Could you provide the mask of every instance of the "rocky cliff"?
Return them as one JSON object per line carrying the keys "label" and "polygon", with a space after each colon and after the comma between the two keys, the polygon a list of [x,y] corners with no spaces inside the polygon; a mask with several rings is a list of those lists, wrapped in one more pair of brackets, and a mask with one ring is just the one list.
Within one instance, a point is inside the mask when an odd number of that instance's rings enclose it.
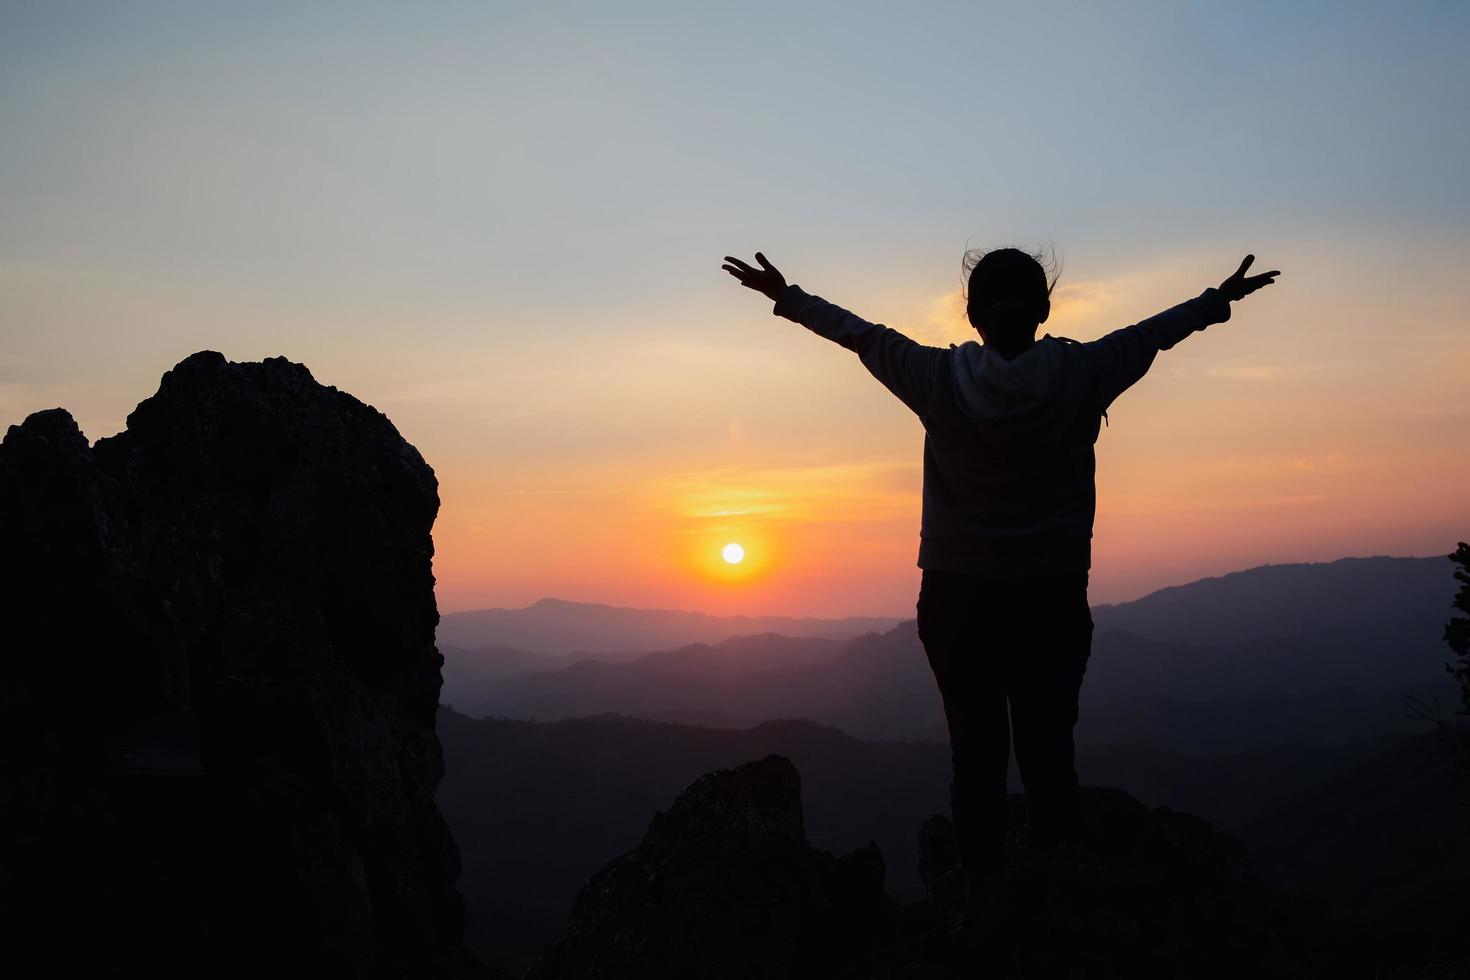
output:
{"label": "rocky cliff", "polygon": [[803,824],[796,767],[779,755],[764,760],[706,774],[684,791],[667,811],[658,813],[640,845],[594,874],[579,894],[566,937],[529,976],[533,978],[608,977],[839,977],[864,967],[876,952],[870,941],[883,935],[891,910],[883,892],[884,868],[875,846],[841,858],[811,848]]}
{"label": "rocky cliff", "polygon": [[873,845],[841,858],[813,848],[803,831],[799,776],[789,760],[774,756],[700,778],[654,819],[640,845],[594,874],[578,896],[565,939],[547,952],[530,976],[536,980],[583,980],[622,977],[768,978],[921,978],[941,980],[976,977],[1219,978],[1307,975],[1282,950],[1268,896],[1248,868],[1239,845],[1200,819],[1161,808],[1151,810],[1119,790],[1084,790],[1084,808],[1091,840],[1064,850],[1033,851],[1027,846],[1024,805],[1014,796],[1008,869],[973,898],[962,889],[952,829],[944,818],[934,817],[920,831],[921,869],[929,894],[922,902],[899,906],[883,895],[883,860]]}
{"label": "rocky cliff", "polygon": [[439,504],[434,472],[382,414],[282,358],[239,364],[207,351],[182,361],[129,417],[125,432],[91,445],[62,409],[37,413],[9,430],[0,446],[0,621],[5,625],[0,687],[0,883],[9,947],[69,967],[247,975],[268,969],[346,977],[473,975],[477,966],[460,951],[463,905],[455,891],[459,854],[433,799],[443,766],[434,723],[440,680],[430,532]]}

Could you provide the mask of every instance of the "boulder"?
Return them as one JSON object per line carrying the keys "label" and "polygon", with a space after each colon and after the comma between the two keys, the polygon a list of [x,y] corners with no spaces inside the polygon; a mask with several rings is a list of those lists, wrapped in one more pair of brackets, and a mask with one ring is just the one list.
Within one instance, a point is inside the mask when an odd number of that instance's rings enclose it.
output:
{"label": "boulder", "polygon": [[861,976],[891,928],[886,922],[892,911],[883,893],[884,864],[874,844],[841,858],[813,848],[804,834],[798,770],[784,757],[773,757],[706,774],[681,793],[668,810],[657,814],[640,844],[593,875],[576,898],[566,937],[527,976],[541,980],[569,978],[669,977],[743,980]]}
{"label": "boulder", "polygon": [[920,871],[930,894],[920,902],[898,906],[882,894],[883,860],[873,845],[841,858],[811,847],[802,828],[799,776],[789,760],[774,756],[701,777],[655,817],[641,843],[593,875],[577,897],[565,940],[550,949],[529,975],[534,980],[584,980],[621,977],[776,978],[816,977],[927,980],[970,978],[1216,978],[1309,975],[1281,951],[1271,899],[1250,871],[1240,845],[1199,818],[1161,808],[1151,810],[1119,790],[1084,790],[1089,839],[1079,844],[1034,851],[1027,842],[1023,798],[1014,796],[1007,868],[974,890],[965,888],[952,827],[946,817],[932,817],[920,831]]}
{"label": "boulder", "polygon": [[1024,797],[1011,795],[1006,867],[968,891],[961,883],[953,827],[945,816],[931,817],[920,830],[920,869],[929,897],[922,912],[940,924],[925,940],[924,959],[963,975],[966,965],[982,962],[995,977],[1221,978],[1307,975],[1282,946],[1285,924],[1272,897],[1251,870],[1242,845],[1201,818],[1162,807],[1151,809],[1117,788],[1082,788],[1085,835],[1081,841],[1041,849],[1029,846]]}
{"label": "boulder", "polygon": [[458,850],[433,800],[444,767],[434,727],[442,659],[436,649],[431,529],[439,503],[433,470],[382,414],[283,358],[240,364],[204,351],[179,363],[129,417],[126,431],[91,446],[64,410],[40,411],[9,430],[0,446],[0,610],[7,634],[0,687],[0,878],[16,943],[68,966],[169,974],[250,975],[281,968],[342,977],[474,975],[476,966],[463,952]]}

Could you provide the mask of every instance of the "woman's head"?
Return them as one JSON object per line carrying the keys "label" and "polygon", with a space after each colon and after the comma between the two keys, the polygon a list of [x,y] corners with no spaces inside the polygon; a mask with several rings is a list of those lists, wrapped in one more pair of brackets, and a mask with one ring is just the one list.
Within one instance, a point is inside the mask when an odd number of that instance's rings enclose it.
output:
{"label": "woman's head", "polygon": [[1050,312],[1050,295],[1056,280],[1055,263],[1049,275],[1044,254],[1030,254],[1012,246],[989,251],[975,250],[966,253],[964,264],[967,278],[967,318],[988,344],[994,344],[1003,350],[1023,348],[1033,341],[1038,326],[1046,321]]}

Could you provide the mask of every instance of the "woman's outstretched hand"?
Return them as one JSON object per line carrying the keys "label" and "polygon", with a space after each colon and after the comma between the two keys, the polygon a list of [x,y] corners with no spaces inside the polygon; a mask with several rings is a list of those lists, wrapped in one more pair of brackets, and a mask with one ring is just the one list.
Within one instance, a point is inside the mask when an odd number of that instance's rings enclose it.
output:
{"label": "woman's outstretched hand", "polygon": [[787,284],[784,277],[765,257],[761,252],[756,252],[754,257],[762,268],[758,269],[732,256],[726,256],[722,268],[736,278],[742,285],[762,293],[774,302],[778,299]]}
{"label": "woman's outstretched hand", "polygon": [[1261,274],[1247,277],[1246,272],[1254,260],[1254,255],[1247,254],[1237,271],[1219,285],[1219,290],[1229,301],[1237,301],[1257,290],[1273,283],[1280,272],[1276,270]]}

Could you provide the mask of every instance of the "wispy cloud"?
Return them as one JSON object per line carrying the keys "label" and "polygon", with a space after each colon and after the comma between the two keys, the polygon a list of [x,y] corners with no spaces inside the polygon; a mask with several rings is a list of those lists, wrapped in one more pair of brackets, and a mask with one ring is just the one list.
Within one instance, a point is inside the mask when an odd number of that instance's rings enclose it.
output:
{"label": "wispy cloud", "polygon": [[1292,469],[1304,472],[1310,472],[1340,468],[1348,464],[1351,459],[1344,453],[1329,453],[1323,455],[1298,457],[1291,459],[1289,464]]}
{"label": "wispy cloud", "polygon": [[68,407],[75,412],[77,399],[88,391],[88,386],[79,384],[22,384],[0,383],[0,430],[5,424],[20,423],[27,414],[49,407]]}
{"label": "wispy cloud", "polygon": [[1111,515],[1141,517],[1157,519],[1180,515],[1206,515],[1227,513],[1262,512],[1277,515],[1304,507],[1315,507],[1334,500],[1333,495],[1325,493],[1306,493],[1256,494],[1232,493],[1215,495],[1179,496],[1144,494],[1101,494],[1099,502],[1099,511]]}
{"label": "wispy cloud", "polygon": [[1119,302],[1126,293],[1119,282],[1103,280],[1091,280],[1078,282],[1064,281],[1058,284],[1052,295],[1052,319],[1058,321],[1079,320],[1094,316]]}
{"label": "wispy cloud", "polygon": [[1176,374],[1222,381],[1252,384],[1266,384],[1298,381],[1331,373],[1345,365],[1341,362],[1264,361],[1260,360],[1234,359],[1197,365],[1182,361],[1175,368]]}
{"label": "wispy cloud", "polygon": [[[1059,283],[1052,296],[1052,313],[1044,332],[1054,324],[1064,325],[1062,332],[1071,327],[1064,326],[1095,316],[1117,302],[1124,292],[1119,283],[1101,280]],[[957,289],[932,300],[922,325],[910,331],[916,340],[936,346],[945,346],[978,339],[978,334],[968,320],[963,292]]]}
{"label": "wispy cloud", "polygon": [[915,510],[918,481],[918,462],[908,459],[879,458],[839,464],[769,468],[724,467],[702,472],[681,474],[650,486],[649,491],[668,503],[682,517],[694,520],[744,518],[766,523],[805,522],[848,522],[882,518]]}

